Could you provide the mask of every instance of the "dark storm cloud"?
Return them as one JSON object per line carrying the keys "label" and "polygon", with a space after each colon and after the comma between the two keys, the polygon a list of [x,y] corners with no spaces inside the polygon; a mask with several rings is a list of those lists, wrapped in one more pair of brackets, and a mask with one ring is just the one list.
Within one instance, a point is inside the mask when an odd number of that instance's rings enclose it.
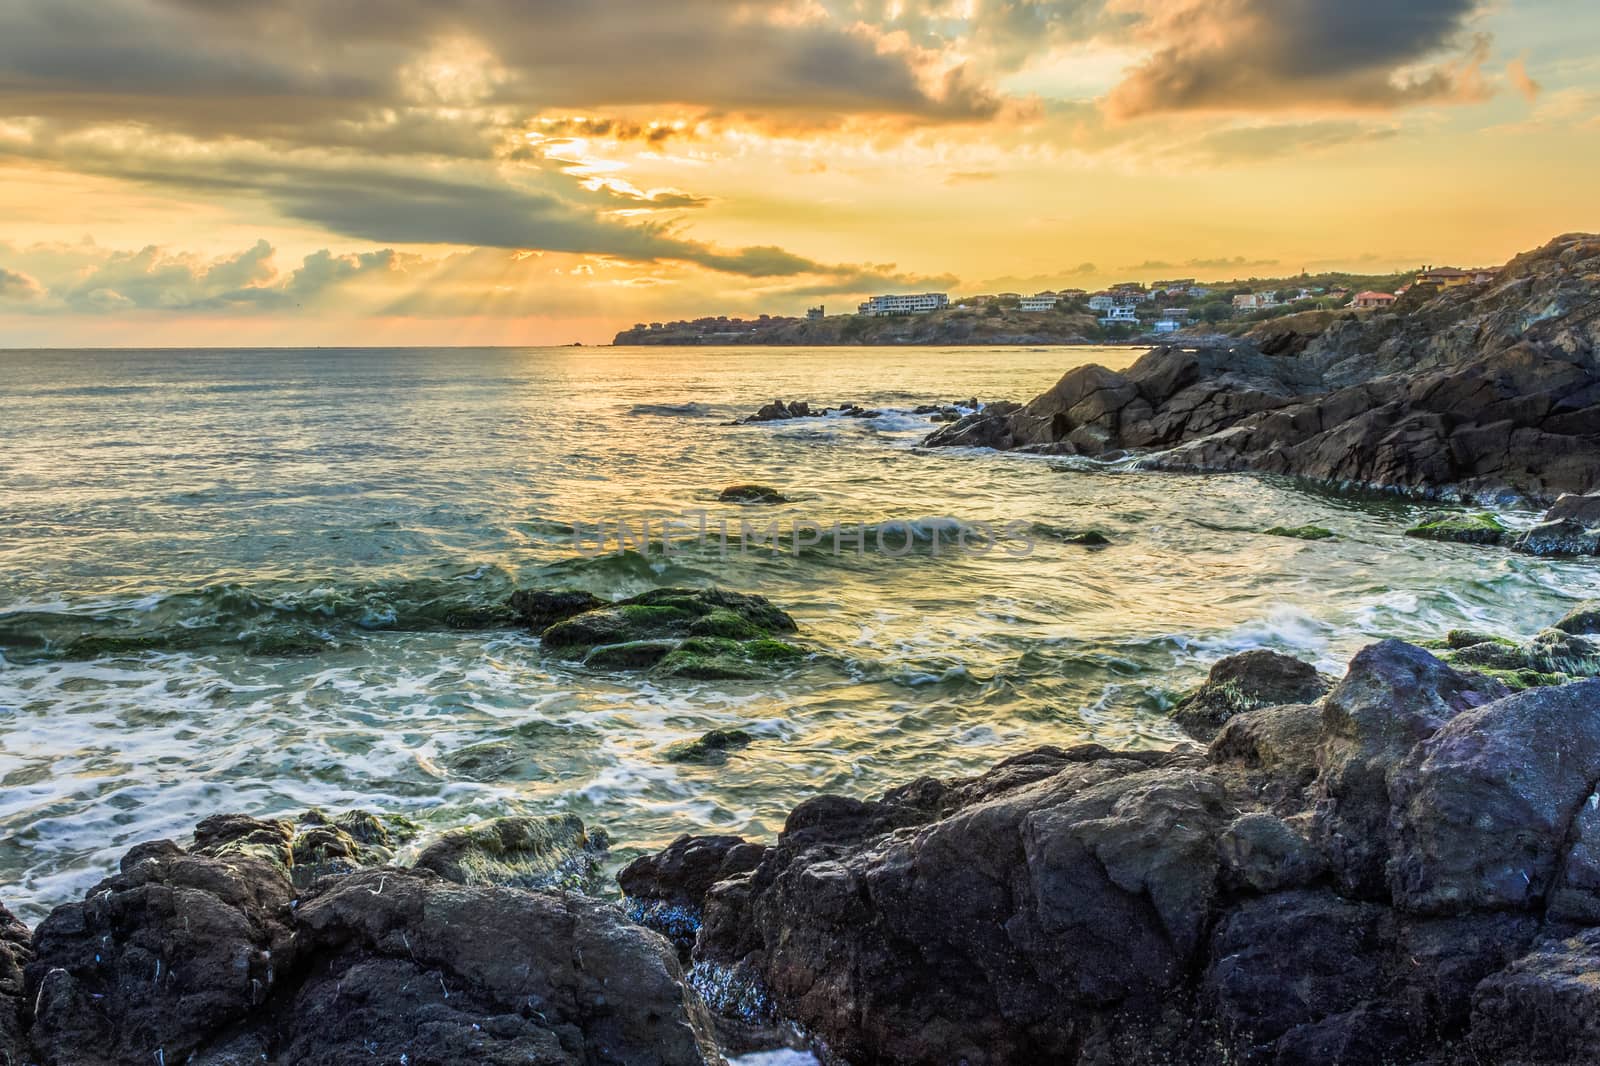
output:
{"label": "dark storm cloud", "polygon": [[[582,4],[564,0],[477,0],[468,4],[427,0],[264,0],[255,4],[195,0],[11,0],[0,7],[0,95],[11,114],[136,119],[191,130],[317,129],[317,120],[366,114],[374,107],[401,106],[431,94],[441,103],[501,105],[531,111],[549,108],[685,102],[713,108],[919,115],[930,118],[974,118],[992,114],[998,103],[983,88],[956,76],[929,90],[911,53],[883,47],[879,36],[836,21],[795,21],[780,0],[735,4],[714,0],[611,0]],[[283,108],[293,106],[299,126],[285,125]],[[449,55],[451,45],[478,49]]]}
{"label": "dark storm cloud", "polygon": [[[1382,109],[1468,96],[1477,91],[1474,43],[1467,33],[1468,19],[1482,6],[1479,0],[1207,0],[1135,0],[1129,6],[1143,15],[1134,33],[1157,44],[1155,53],[1113,90],[1108,101],[1112,114],[1126,118],[1161,112],[1202,109],[1256,111],[1309,106]],[[1465,53],[1457,62],[1407,70],[1447,52]]]}

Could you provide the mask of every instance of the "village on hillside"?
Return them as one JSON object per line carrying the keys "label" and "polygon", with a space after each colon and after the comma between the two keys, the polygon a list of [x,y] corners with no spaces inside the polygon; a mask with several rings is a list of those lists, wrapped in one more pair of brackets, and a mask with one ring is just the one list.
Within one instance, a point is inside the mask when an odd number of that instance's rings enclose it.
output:
{"label": "village on hillside", "polygon": [[[754,319],[719,316],[669,322],[640,323],[616,336],[616,344],[731,343],[895,343],[1030,340],[1060,343],[1122,341],[1186,333],[1240,333],[1266,320],[1312,311],[1366,313],[1391,308],[1414,290],[1425,293],[1490,282],[1498,269],[1429,268],[1392,275],[1360,275],[1334,272],[1296,277],[1201,283],[1195,278],[1120,283],[1098,291],[1069,287],[1030,294],[1005,292],[956,297],[940,292],[875,295],[857,305],[854,313],[828,316],[825,306],[808,307],[804,317],[763,314]],[[875,319],[929,318],[939,325],[890,332],[870,324]]]}

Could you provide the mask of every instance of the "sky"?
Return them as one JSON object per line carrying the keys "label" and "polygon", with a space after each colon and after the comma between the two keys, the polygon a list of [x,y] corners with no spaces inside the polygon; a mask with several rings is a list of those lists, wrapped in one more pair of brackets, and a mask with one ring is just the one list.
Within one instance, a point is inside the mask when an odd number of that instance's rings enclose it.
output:
{"label": "sky", "polygon": [[0,347],[597,343],[635,323],[709,315],[799,314],[819,302],[837,314],[877,291],[1022,292],[1171,277],[1234,278],[1337,269],[1379,273],[1422,265],[1496,265],[1561,233],[1600,228],[1600,6],[1586,0],[535,0],[7,0],[0,4]]}

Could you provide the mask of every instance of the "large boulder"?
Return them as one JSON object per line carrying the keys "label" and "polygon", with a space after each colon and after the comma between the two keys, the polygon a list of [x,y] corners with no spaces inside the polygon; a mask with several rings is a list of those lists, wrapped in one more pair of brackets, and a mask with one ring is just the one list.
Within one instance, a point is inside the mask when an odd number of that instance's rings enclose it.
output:
{"label": "large boulder", "polygon": [[34,958],[26,968],[26,999],[33,1009],[31,1040],[45,1066],[117,1066],[137,1062],[182,1062],[222,1034],[262,1016],[269,1001],[283,989],[300,960],[291,907],[294,890],[281,866],[261,857],[239,854],[218,858],[188,854],[169,841],[136,846],[123,858],[120,872],[91,889],[84,901],[57,907],[34,931]]}
{"label": "large boulder", "polygon": [[1564,494],[1558,498],[1540,523],[1517,537],[1513,544],[1515,550],[1529,554],[1547,556],[1600,554],[1600,494]]}
{"label": "large boulder", "polygon": [[514,1064],[533,1062],[580,1066],[694,1066],[719,1062],[703,1007],[685,986],[673,949],[657,935],[627,922],[606,905],[583,897],[457,885],[420,871],[373,870],[342,880],[330,891],[302,905],[295,917],[301,952],[319,963],[286,1011],[280,1040],[285,1060],[310,1066],[344,1066],[373,1061]]}
{"label": "large boulder", "polygon": [[1310,703],[1321,697],[1331,685],[1313,666],[1298,659],[1266,649],[1257,649],[1226,657],[1211,667],[1206,683],[1179,702],[1171,715],[1190,735],[1205,741],[1213,739],[1221,726],[1236,714],[1266,706]]}
{"label": "large boulder", "polygon": [[1591,928],[1569,939],[1548,941],[1504,970],[1484,979],[1473,994],[1471,1042],[1481,1061],[1556,1066],[1595,1062],[1600,1054],[1600,944],[1600,929]]}
{"label": "large boulder", "polygon": [[1600,780],[1600,680],[1523,692],[1461,714],[1428,739],[1416,745],[1391,775],[1393,856],[1387,874],[1396,905],[1418,913],[1452,913],[1467,910],[1526,908],[1540,905],[1551,890],[1577,814]]}
{"label": "large boulder", "polygon": [[1389,848],[1390,774],[1408,752],[1459,714],[1507,694],[1501,683],[1474,673],[1456,670],[1423,649],[1392,640],[1365,647],[1351,662],[1346,675],[1323,701],[1323,728],[1313,834],[1345,890],[1357,896],[1382,896]]}
{"label": "large boulder", "polygon": [[[61,1066],[113,1066],[191,1062],[199,1066],[233,1066],[266,1062],[314,1066],[356,1066],[371,1063],[484,1063],[493,1066],[710,1066],[721,1063],[702,1002],[688,989],[673,947],[606,904],[576,895],[452,883],[427,870],[378,867],[323,878],[297,894],[281,861],[250,850],[280,837],[267,822],[231,817],[209,821],[201,837],[217,854],[193,854],[166,840],[136,846],[124,857],[121,872],[92,889],[83,902],[60,906],[38,927],[30,961],[26,933],[13,920],[0,928],[0,1050],[9,1062]],[[17,1021],[30,1021],[31,1052],[22,1049]]]}

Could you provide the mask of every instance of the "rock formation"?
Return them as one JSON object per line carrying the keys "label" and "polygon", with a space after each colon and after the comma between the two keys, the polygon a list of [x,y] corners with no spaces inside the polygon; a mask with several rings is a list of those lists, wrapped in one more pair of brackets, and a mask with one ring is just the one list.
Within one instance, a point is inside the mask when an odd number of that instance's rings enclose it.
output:
{"label": "rock formation", "polygon": [[1600,679],[1511,693],[1494,678],[1453,667],[1420,648],[1390,640],[1364,649],[1326,696],[1314,671],[1263,658],[1228,663],[1215,685],[1302,701],[1230,712],[1207,751],[1117,752],[1094,745],[1036,748],[971,779],[915,781],[869,801],[823,796],[801,803],[771,847],[729,838],[685,838],[625,871],[622,883],[646,921],[669,917],[681,944],[694,929],[694,980],[721,1008],[796,1020],[836,1062],[910,1064],[1294,1065],[1600,1062]]}
{"label": "rock formation", "polygon": [[1584,493],[1600,485],[1600,235],[1567,235],[1514,260],[1486,284],[1418,295],[1398,311],[1316,319],[1311,336],[1260,333],[1229,348],[1156,348],[1123,373],[1091,365],[1072,370],[1051,389],[1021,408],[994,405],[933,432],[926,446],[975,446],[1110,458],[1137,450],[1150,466],[1173,470],[1258,471],[1299,476],[1341,486],[1396,490],[1427,496],[1547,502],[1564,492]]}

